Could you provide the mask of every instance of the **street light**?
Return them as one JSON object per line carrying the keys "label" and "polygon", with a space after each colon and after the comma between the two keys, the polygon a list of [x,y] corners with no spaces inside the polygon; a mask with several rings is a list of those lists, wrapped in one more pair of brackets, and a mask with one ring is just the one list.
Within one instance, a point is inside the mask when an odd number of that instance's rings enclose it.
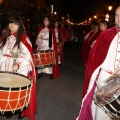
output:
{"label": "street light", "polygon": [[112,10],[112,6],[108,6],[108,10],[111,11]]}
{"label": "street light", "polygon": [[54,12],[54,15],[57,15],[57,12]]}
{"label": "street light", "polygon": [[90,24],[92,20],[91,17],[90,19],[89,17],[88,24]]}
{"label": "street light", "polygon": [[95,15],[94,14],[94,18],[97,19],[97,16]]}
{"label": "street light", "polygon": [[93,19],[89,18],[89,22],[90,21]]}
{"label": "street light", "polygon": [[109,6],[108,7],[109,19],[109,25],[111,26],[113,23],[113,18],[112,11],[113,7],[111,5]]}

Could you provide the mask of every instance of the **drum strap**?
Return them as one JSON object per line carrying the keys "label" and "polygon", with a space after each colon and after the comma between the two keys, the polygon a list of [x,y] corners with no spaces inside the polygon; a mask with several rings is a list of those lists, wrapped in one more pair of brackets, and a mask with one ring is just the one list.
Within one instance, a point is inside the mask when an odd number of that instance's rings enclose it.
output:
{"label": "drum strap", "polygon": [[49,48],[53,47],[52,46],[52,33],[49,29]]}

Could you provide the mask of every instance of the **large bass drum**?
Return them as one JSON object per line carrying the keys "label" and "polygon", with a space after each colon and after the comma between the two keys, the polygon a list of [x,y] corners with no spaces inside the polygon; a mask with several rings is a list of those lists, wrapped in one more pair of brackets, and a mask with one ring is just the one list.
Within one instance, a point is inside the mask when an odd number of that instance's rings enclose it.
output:
{"label": "large bass drum", "polygon": [[7,115],[19,113],[23,111],[23,110],[27,108],[30,102],[31,91],[32,87],[32,83],[30,79],[25,76],[15,73],[7,72],[0,72],[0,114],[3,115]]}

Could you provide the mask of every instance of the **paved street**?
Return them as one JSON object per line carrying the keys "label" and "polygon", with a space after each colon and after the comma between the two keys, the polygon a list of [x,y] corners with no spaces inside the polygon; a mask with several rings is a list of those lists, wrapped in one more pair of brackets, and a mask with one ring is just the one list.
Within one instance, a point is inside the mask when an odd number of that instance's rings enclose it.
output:
{"label": "paved street", "polygon": [[[38,105],[36,117],[36,120],[75,120],[79,113],[81,101],[81,94],[82,92],[85,68],[81,64],[81,60],[79,56],[78,57],[78,52],[75,50],[70,53],[66,54],[65,53],[65,58],[64,62],[60,67],[60,77],[56,79],[52,80],[49,80],[49,76],[44,74],[42,78],[41,79],[37,79],[37,99]],[[17,120],[17,116],[15,115],[9,120]],[[7,118],[2,116],[1,115],[0,120],[7,120]],[[23,120],[29,120],[28,118],[24,118]]]}

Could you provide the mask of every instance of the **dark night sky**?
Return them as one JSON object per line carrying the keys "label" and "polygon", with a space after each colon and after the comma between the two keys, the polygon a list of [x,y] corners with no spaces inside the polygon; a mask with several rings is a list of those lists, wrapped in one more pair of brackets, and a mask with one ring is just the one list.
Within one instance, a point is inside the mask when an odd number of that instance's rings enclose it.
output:
{"label": "dark night sky", "polygon": [[70,16],[70,18],[69,16],[71,22],[77,22],[77,23],[84,19],[87,15],[89,12],[91,8],[90,7],[91,3],[95,2],[96,1],[98,0],[46,0],[46,1],[49,5],[53,4],[54,6],[54,10],[58,12],[58,14],[59,14],[64,17],[65,16],[67,20],[67,14],[71,15]]}
{"label": "dark night sky", "polygon": [[97,0],[74,0],[68,1],[70,0],[64,0],[63,3],[65,11],[65,12],[70,14],[70,17],[71,21],[76,22],[81,22],[81,20],[82,20],[86,17],[90,10],[91,9],[90,6],[92,2],[93,2]]}

